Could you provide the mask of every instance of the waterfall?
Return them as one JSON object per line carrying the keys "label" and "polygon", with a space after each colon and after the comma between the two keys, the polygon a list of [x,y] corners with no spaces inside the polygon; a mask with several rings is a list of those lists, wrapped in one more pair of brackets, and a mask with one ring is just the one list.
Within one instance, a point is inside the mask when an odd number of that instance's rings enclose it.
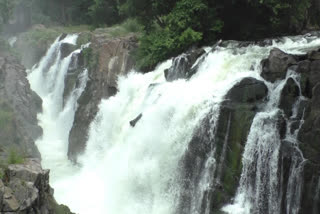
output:
{"label": "waterfall", "polygon": [[[278,214],[283,213],[281,209],[282,196],[284,193],[287,206],[285,210],[287,214],[298,214],[300,206],[300,199],[302,184],[302,176],[304,159],[301,151],[299,150],[297,140],[297,131],[291,132],[292,121],[288,120],[288,124],[285,139],[288,143],[293,145],[296,151],[292,155],[292,162],[290,169],[287,189],[283,193],[281,186],[283,181],[281,177],[283,173],[279,167],[280,155],[280,150],[282,143],[279,131],[280,128],[278,124],[281,116],[280,108],[278,109],[281,93],[285,85],[289,78],[293,78],[300,89],[299,80],[300,76],[292,71],[288,71],[286,79],[277,82],[273,84],[266,82],[269,87],[269,100],[264,110],[256,115],[252,124],[251,128],[245,148],[242,161],[243,167],[240,182],[234,204],[224,207],[223,211],[232,214],[244,214],[255,213],[259,214],[268,213]],[[293,107],[293,115],[290,117],[295,119],[301,100],[305,99],[300,93],[298,100]],[[299,120],[299,126],[300,128],[304,120]]]}
{"label": "waterfall", "polygon": [[75,44],[78,36],[76,35],[69,35],[63,39],[57,38],[48,50],[46,54],[39,63],[34,66],[31,71],[29,71],[28,77],[31,87],[43,100],[43,110],[42,114],[38,115],[39,123],[43,130],[43,137],[37,141],[36,144],[42,156],[42,164],[44,168],[54,169],[51,174],[51,178],[53,181],[67,171],[72,170],[74,168],[67,158],[67,154],[68,144],[64,143],[68,140],[68,134],[72,126],[75,112],[77,107],[77,101],[85,87],[88,77],[88,73],[87,68],[83,70],[78,77],[78,86],[74,88],[72,92],[67,99],[66,104],[63,106],[63,94],[65,86],[65,80],[73,55],[80,53],[80,49],[74,51],[66,57],[62,59],[60,47],[64,43]]}
{"label": "waterfall", "polygon": [[[75,44],[78,35],[69,35],[63,39],[58,38],[38,64],[30,71],[28,76],[32,89],[38,93],[43,100],[43,113],[39,115],[39,123],[44,131],[43,136],[36,143],[41,153],[43,167],[51,170],[51,184],[55,190],[55,197],[59,203],[67,204],[73,212],[84,214],[175,214],[182,194],[179,166],[179,162],[186,152],[194,131],[202,120],[210,111],[212,115],[212,124],[216,124],[220,111],[220,105],[229,89],[245,77],[253,77],[261,80],[260,73],[260,61],[265,58],[273,47],[278,47],[287,52],[299,54],[310,48],[320,45],[320,39],[300,38],[287,38],[264,47],[253,45],[242,47],[232,42],[223,46],[218,46],[197,61],[198,72],[188,80],[179,80],[167,82],[164,77],[164,71],[172,66],[172,59],[162,63],[152,72],[143,74],[133,71],[126,76],[118,77],[118,93],[109,99],[101,101],[98,114],[90,126],[87,146],[84,154],[80,156],[78,165],[72,164],[67,158],[68,137],[73,121],[78,99],[85,87],[89,71],[84,70],[78,78],[80,82],[63,105],[63,95],[65,81],[72,56],[81,50],[77,50],[65,58],[61,58],[60,48],[62,43]],[[270,93],[270,98],[264,112],[257,113],[253,123],[243,157],[243,170],[237,197],[234,204],[227,206],[225,210],[234,209],[229,213],[250,213],[250,209],[260,209],[259,205],[264,197],[265,191],[271,195],[266,207],[260,207],[270,213],[279,213],[279,205],[282,194],[286,194],[288,202],[295,200],[292,195],[276,191],[280,185],[277,181],[279,171],[278,166],[280,141],[274,121],[279,115],[277,105],[284,82],[272,84],[267,83]],[[222,171],[216,163],[224,160],[224,155],[215,158],[213,147],[203,169],[199,168],[200,182],[188,194],[192,195],[190,214],[201,213],[201,203],[215,178],[211,172]],[[301,169],[301,159],[297,159],[296,165],[292,165],[291,181],[287,188],[295,192],[300,189],[296,184],[299,176],[294,174]],[[133,128],[128,123],[142,113],[143,115]],[[266,177],[251,176],[253,168],[258,175],[270,175]],[[209,205],[206,209],[206,214],[211,214]],[[262,159],[271,156],[269,163]],[[287,138],[296,138],[287,133]],[[215,133],[212,129],[212,137],[214,141]],[[197,159],[193,166],[197,168]],[[296,77],[291,72],[290,77]],[[238,208],[245,211],[238,212]]]}

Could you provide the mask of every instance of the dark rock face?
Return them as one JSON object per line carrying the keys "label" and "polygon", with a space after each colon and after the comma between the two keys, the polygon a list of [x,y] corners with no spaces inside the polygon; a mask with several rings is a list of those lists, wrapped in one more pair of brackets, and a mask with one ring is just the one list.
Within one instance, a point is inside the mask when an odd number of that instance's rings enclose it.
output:
{"label": "dark rock face", "polygon": [[62,205],[58,205],[53,197],[53,189],[49,185],[49,170],[42,170],[39,159],[28,159],[22,164],[9,165],[5,172],[4,180],[0,180],[0,209],[1,213],[24,214],[24,213],[35,214],[41,213],[42,214],[54,214],[58,213],[65,214],[72,214],[68,208]]}
{"label": "dark rock face", "polygon": [[[130,51],[134,50],[137,46],[137,39],[133,36],[129,36],[124,38],[110,39],[104,35],[95,34],[93,37],[90,49],[92,52],[92,58],[88,59],[84,58],[84,67],[91,67],[89,70],[89,78],[85,90],[78,101],[79,106],[76,112],[73,126],[70,132],[68,155],[69,159],[76,161],[76,157],[84,151],[86,144],[89,125],[96,115],[98,111],[98,105],[102,98],[108,98],[116,94],[117,90],[117,80],[119,75],[126,75],[135,65],[134,61],[130,55]],[[93,61],[97,63],[93,67],[92,65]]]}
{"label": "dark rock face", "polygon": [[5,57],[0,57],[0,128],[0,145],[2,149],[7,149],[12,147],[16,148],[21,152],[27,156],[34,157],[41,157],[34,143],[37,138],[42,135],[42,129],[38,126],[37,113],[41,111],[42,107],[42,101],[30,88],[29,82],[26,78],[25,68],[19,64],[15,58],[9,56]]}
{"label": "dark rock face", "polygon": [[278,79],[283,79],[285,78],[288,67],[297,63],[297,62],[294,56],[287,54],[280,50],[276,48],[272,50],[271,50],[270,54],[268,58],[262,61],[262,65],[263,69],[261,75],[262,77],[268,81],[273,82],[274,82]]}
{"label": "dark rock face", "polygon": [[261,81],[257,80],[253,78],[245,78],[242,80],[231,89],[226,96],[227,99],[229,99],[234,102],[243,103],[252,103],[256,102],[260,100],[266,96],[268,92],[268,89],[265,84]]}
{"label": "dark rock face", "polygon": [[76,45],[75,45],[68,43],[62,43],[61,46],[61,58],[64,58],[71,54],[75,49],[76,51]]}
{"label": "dark rock face", "polygon": [[71,62],[70,63],[67,74],[65,78],[64,84],[65,86],[63,96],[63,105],[65,105],[68,98],[71,94],[74,88],[78,88],[77,87],[79,84],[79,78],[81,74],[84,70],[85,69],[83,59],[83,53],[81,52],[78,53],[76,52],[72,54]]}
{"label": "dark rock face", "polygon": [[179,79],[187,79],[191,77],[191,76],[195,74],[197,69],[193,68],[192,67],[200,56],[205,54],[205,51],[202,49],[194,49],[173,59],[173,64],[171,68],[165,70],[165,76],[166,80],[170,82]]}
{"label": "dark rock face", "polygon": [[[273,82],[279,79],[283,79],[286,75],[287,68],[291,65],[296,65],[290,68],[300,74],[300,89],[293,79],[289,78],[281,93],[279,108],[283,110],[285,118],[292,126],[288,128],[292,134],[298,129],[298,138],[299,148],[302,152],[303,158],[307,161],[303,161],[301,154],[294,144],[284,139],[281,146],[280,155],[281,159],[279,163],[282,170],[281,176],[283,185],[281,190],[286,193],[289,181],[289,174],[293,167],[297,162],[301,162],[301,185],[301,207],[299,211],[302,214],[307,213],[314,214],[319,213],[320,207],[320,199],[319,195],[320,191],[320,116],[320,68],[319,51],[313,51],[303,56],[298,57],[283,53],[279,50],[273,50],[270,54],[269,58],[262,63],[263,67],[262,76],[268,80]],[[299,203],[296,201],[289,201],[285,198],[282,198],[282,212],[286,212],[286,203]],[[292,110],[301,94],[305,97],[299,101],[297,111],[294,116]],[[300,119],[305,119],[300,129]]]}
{"label": "dark rock face", "polygon": [[192,196],[196,190],[200,188],[201,171],[207,166],[209,158],[212,156],[216,157],[216,162],[212,165],[210,169],[215,182],[211,184],[209,191],[205,192],[205,197],[201,203],[202,205],[198,213],[204,213],[207,209],[210,213],[220,213],[219,209],[233,197],[237,188],[241,173],[241,164],[242,154],[253,119],[261,104],[268,94],[268,90],[265,84],[261,81],[251,78],[245,78],[233,87],[228,93],[225,100],[220,108],[220,113],[216,125],[213,121],[214,110],[210,112],[204,119],[199,127],[195,132],[193,138],[189,144],[188,149],[181,162],[183,182],[182,183],[183,193],[180,199],[179,213],[190,213]]}
{"label": "dark rock face", "polygon": [[289,118],[292,114],[292,110],[293,106],[297,100],[298,96],[300,96],[300,90],[298,86],[295,81],[291,78],[289,78],[286,83],[281,93],[280,102],[279,107],[284,110],[285,115]]}

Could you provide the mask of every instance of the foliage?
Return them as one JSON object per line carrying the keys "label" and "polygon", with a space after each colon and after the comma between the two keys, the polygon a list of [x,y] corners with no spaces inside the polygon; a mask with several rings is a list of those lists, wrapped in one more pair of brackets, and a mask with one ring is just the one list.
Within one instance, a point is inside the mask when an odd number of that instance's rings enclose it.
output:
{"label": "foliage", "polygon": [[88,65],[88,69],[91,70],[95,70],[98,64],[98,56],[91,47],[89,47],[84,49],[83,49],[82,53],[85,61],[85,65],[86,64]]}
{"label": "foliage", "polygon": [[20,164],[24,163],[24,159],[23,155],[18,152],[18,151],[14,149],[10,149],[7,162],[9,163],[7,164]]}
{"label": "foliage", "polygon": [[311,0],[234,0],[230,1],[220,0],[213,1],[209,0],[27,0],[0,0],[0,20],[9,20],[13,5],[18,5],[31,13],[30,24],[39,23],[50,25],[57,23],[65,25],[88,24],[97,27],[116,25],[108,29],[112,37],[125,35],[130,32],[138,32],[142,35],[137,56],[141,67],[151,68],[158,62],[186,50],[191,46],[209,44],[219,38],[228,39],[246,40],[299,32],[310,22],[319,23],[320,10],[315,14],[310,8]]}
{"label": "foliage", "polygon": [[265,17],[269,17],[269,26],[273,30],[287,31],[294,30],[298,27],[299,23],[303,23],[307,17],[306,14],[310,6],[310,0],[287,0],[283,1],[277,0],[262,0],[256,1],[252,0],[248,0],[249,5],[261,11],[267,11],[263,14]]}
{"label": "foliage", "polygon": [[105,29],[106,33],[110,35],[112,37],[116,37],[125,36],[131,33],[139,33],[143,32],[143,26],[135,19],[127,19],[127,20],[120,24],[112,26],[113,27],[107,28]]}
{"label": "foliage", "polygon": [[98,26],[102,24],[111,25],[116,23],[119,22],[120,17],[119,16],[117,6],[117,1],[96,0],[95,0],[92,2],[94,2],[89,8],[88,14],[93,24]]}
{"label": "foliage", "polygon": [[21,34],[21,37],[24,42],[32,46],[40,46],[44,45],[47,46],[51,44],[60,34],[65,33],[74,33],[85,32],[89,31],[90,27],[87,25],[78,25],[74,26],[57,27],[45,28],[41,28],[39,29],[35,28],[25,32]]}
{"label": "foliage", "polygon": [[223,22],[215,16],[216,12],[214,8],[209,8],[205,1],[201,0],[179,0],[168,15],[162,17],[164,27],[146,34],[141,38],[141,42],[137,57],[138,59],[138,66],[142,69],[150,69],[158,62],[184,51],[193,45],[200,44],[204,41],[215,39],[215,35],[220,32],[223,26]]}

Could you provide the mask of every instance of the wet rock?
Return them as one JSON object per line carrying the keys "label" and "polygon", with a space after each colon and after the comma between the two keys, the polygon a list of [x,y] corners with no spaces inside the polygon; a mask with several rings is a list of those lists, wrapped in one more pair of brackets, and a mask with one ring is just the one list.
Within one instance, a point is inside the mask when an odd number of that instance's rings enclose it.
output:
{"label": "wet rock", "polygon": [[320,52],[318,51],[312,51],[308,53],[308,59],[313,60],[320,60]]}
{"label": "wet rock", "polygon": [[309,87],[311,90],[312,91],[316,84],[320,82],[320,60],[315,61],[311,62],[310,69],[309,83],[310,83]]}
{"label": "wet rock", "polygon": [[80,81],[80,76],[84,70],[85,68],[82,60],[83,56],[83,54],[81,53],[73,53],[72,56],[70,64],[68,70],[67,75],[65,78],[65,86],[63,94],[63,105],[65,105],[73,90],[79,85]]}
{"label": "wet rock", "polygon": [[133,127],[135,127],[136,123],[142,118],[142,114],[139,114],[134,120],[130,121],[130,125]]}
{"label": "wet rock", "polygon": [[299,62],[297,67],[296,72],[300,74],[301,76],[300,84],[301,90],[302,95],[306,97],[311,98],[312,96],[312,89],[310,86],[310,82],[309,77],[311,61],[309,60],[304,60]]}
{"label": "wet rock", "polygon": [[62,33],[59,38],[59,41],[61,41],[65,39],[68,35],[69,34],[63,33]]}
{"label": "wet rock", "polygon": [[[201,121],[199,126],[195,131],[189,144],[188,149],[181,162],[182,178],[183,181],[181,187],[184,193],[180,199],[180,213],[190,213],[192,201],[191,195],[195,193],[201,186],[201,177],[203,168],[208,168],[212,171],[213,183],[210,184],[210,188],[205,192],[205,196],[202,202],[201,210],[196,210],[200,213],[204,213],[206,209],[211,211],[209,214],[219,213],[220,208],[231,200],[235,193],[238,185],[241,173],[241,163],[242,155],[249,131],[254,117],[268,93],[268,89],[263,82],[252,78],[245,78],[233,87],[226,95],[226,99],[221,105],[219,117],[215,124],[213,117],[217,114],[215,105],[205,118]],[[215,161],[209,159],[212,157],[216,157]]]}
{"label": "wet rock", "polygon": [[291,78],[289,78],[286,83],[282,90],[280,99],[279,108],[281,108],[284,112],[287,117],[288,118],[290,118],[292,116],[292,112],[293,106],[297,100],[300,94],[300,91],[298,86],[295,81]]}
{"label": "wet rock", "polygon": [[280,139],[284,139],[286,134],[287,122],[285,118],[284,119],[283,115],[279,114],[278,118],[277,119],[277,127],[279,131],[279,133]]}
{"label": "wet rock", "polygon": [[61,46],[61,58],[64,58],[68,56],[75,50],[76,50],[76,45],[75,45],[68,43],[62,43]]}
{"label": "wet rock", "polygon": [[169,68],[164,71],[166,80],[170,82],[179,79],[187,79],[194,75],[196,71],[196,69],[192,69],[192,67],[200,56],[206,53],[202,48],[200,49],[194,49],[177,57],[173,59],[173,63],[172,67]]}
{"label": "wet rock", "polygon": [[301,208],[299,213],[304,214],[302,213],[318,214],[320,210],[320,165],[317,165],[309,161],[308,160],[304,166],[303,180],[304,180],[302,191],[302,195]]}
{"label": "wet rock", "polygon": [[262,63],[262,71],[261,76],[268,81],[273,82],[274,82],[279,79],[283,79],[285,78],[288,67],[297,63],[297,62],[294,56],[287,54],[279,49],[275,48],[270,51],[270,53],[268,59],[263,60]]}
{"label": "wet rock", "polygon": [[137,48],[138,43],[135,36],[130,35],[122,38],[112,38],[102,33],[95,33],[92,38],[92,43],[90,47],[84,51],[87,53],[84,56],[84,67],[89,67],[89,80],[84,91],[78,101],[79,105],[75,115],[74,123],[69,136],[69,142],[68,155],[69,159],[76,161],[77,156],[83,152],[86,145],[89,125],[96,115],[98,111],[98,106],[102,98],[106,99],[116,94],[118,90],[117,81],[119,75],[125,75],[131,71],[135,64],[130,52]]}
{"label": "wet rock", "polygon": [[268,89],[264,83],[254,78],[245,78],[243,79],[238,83],[227,93],[226,98],[229,99],[234,102],[249,103],[253,103],[259,101],[264,98],[265,98],[268,92]]}

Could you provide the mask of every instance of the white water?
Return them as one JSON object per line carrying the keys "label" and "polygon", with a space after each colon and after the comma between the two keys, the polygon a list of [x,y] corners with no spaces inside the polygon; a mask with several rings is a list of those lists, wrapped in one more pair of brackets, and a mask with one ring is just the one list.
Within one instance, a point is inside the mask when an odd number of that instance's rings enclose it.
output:
{"label": "white water", "polygon": [[[290,174],[286,192],[281,191],[282,182],[279,177],[282,169],[277,166],[279,166],[281,141],[277,124],[279,118],[280,110],[278,107],[282,90],[289,78],[293,78],[297,84],[297,79],[301,77],[294,72],[289,70],[286,79],[278,81],[273,84],[266,82],[269,89],[269,100],[265,107],[264,111],[257,114],[254,119],[246,144],[242,160],[242,173],[234,204],[225,206],[222,210],[231,214],[247,214],[254,213],[261,214],[266,213],[281,214],[281,208],[282,194],[286,194],[286,213],[298,214],[300,206],[300,197],[302,180],[302,174],[304,159],[302,153],[298,148],[297,143],[297,131],[291,135],[290,128],[290,121],[287,121],[289,124],[287,128],[286,139],[296,147],[297,155],[292,154],[293,163],[291,163]],[[294,107],[293,111],[294,113],[292,117],[296,115],[299,102],[305,97],[300,96],[298,101]],[[300,126],[302,125],[303,121],[300,121]]]}
{"label": "white water", "polygon": [[17,37],[15,36],[11,37],[8,39],[9,46],[10,45],[12,47],[13,47],[17,40]]}
{"label": "white water", "polygon": [[[164,80],[163,71],[172,65],[171,60],[161,64],[154,72],[143,75],[133,72],[127,76],[119,78],[117,95],[107,100],[102,100],[97,117],[90,127],[89,138],[85,153],[79,160],[81,166],[74,166],[67,159],[68,136],[73,120],[77,99],[85,86],[86,72],[84,71],[82,84],[78,91],[73,93],[64,108],[62,104],[64,84],[64,79],[71,56],[60,59],[60,48],[61,41],[56,40],[38,66],[33,68],[28,77],[32,87],[43,99],[43,113],[39,116],[40,124],[44,130],[43,137],[37,141],[37,145],[42,155],[42,166],[51,170],[51,184],[55,190],[55,196],[58,202],[68,205],[74,212],[82,214],[174,214],[179,190],[177,183],[178,162],[184,153],[191,138],[193,130],[213,105],[219,105],[227,91],[244,76],[251,76],[259,79],[260,61],[267,56],[272,47],[278,46],[283,50],[295,53],[301,53],[300,48],[306,48],[320,45],[320,40],[311,38],[297,41],[289,39],[269,47],[250,46],[246,48],[233,49],[232,45],[226,48],[218,47],[215,52],[210,53],[202,63],[197,74],[188,81],[180,80],[168,83]],[[198,193],[200,197],[207,186],[206,182],[212,182],[207,172],[203,172],[203,189]],[[144,116],[133,129],[128,122],[134,118],[142,112]],[[77,35],[70,35],[63,42],[75,43]],[[212,168],[216,158],[212,157],[208,163],[208,169]],[[153,83],[160,83],[151,90],[148,86]],[[262,114],[261,118],[271,116]],[[257,118],[254,123],[259,123]]]}

